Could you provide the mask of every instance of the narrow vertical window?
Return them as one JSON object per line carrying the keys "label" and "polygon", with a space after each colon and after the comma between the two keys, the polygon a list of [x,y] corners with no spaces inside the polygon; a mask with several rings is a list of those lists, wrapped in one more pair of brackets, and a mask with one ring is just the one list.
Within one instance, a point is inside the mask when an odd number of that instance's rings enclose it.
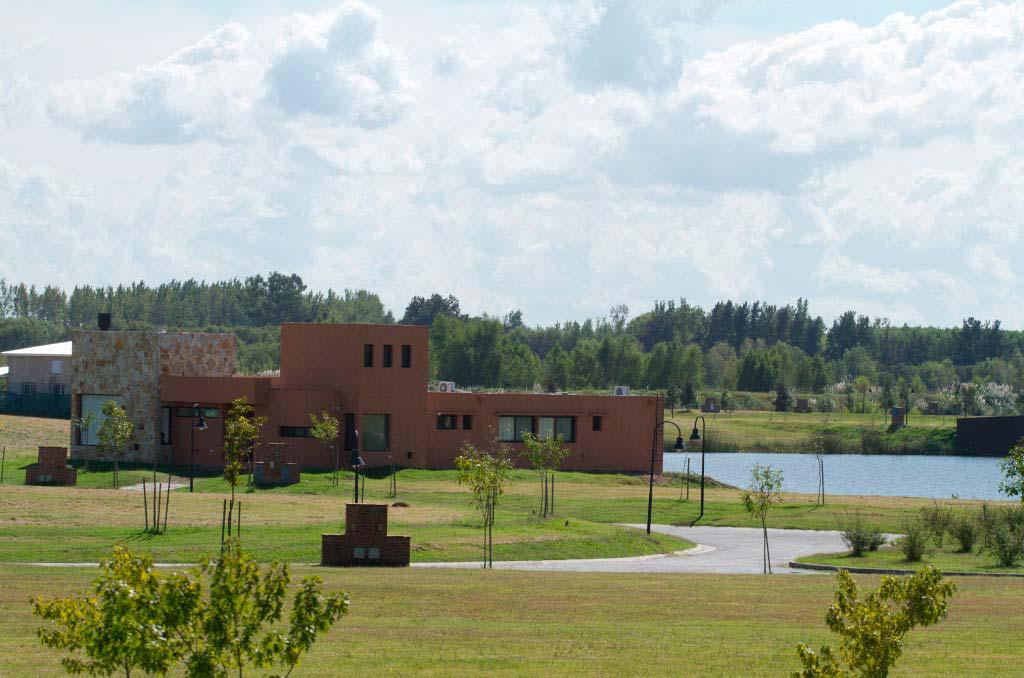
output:
{"label": "narrow vertical window", "polygon": [[462,418],[462,430],[472,430],[472,423],[473,417],[469,414],[464,414]]}
{"label": "narrow vertical window", "polygon": [[390,344],[383,345],[382,360],[382,366],[385,368],[392,368],[393,346]]}
{"label": "narrow vertical window", "polygon": [[364,367],[373,367],[373,348],[374,348],[372,344],[364,344]]}
{"label": "narrow vertical window", "polygon": [[401,368],[411,368],[411,345],[402,345],[401,352]]}
{"label": "narrow vertical window", "polygon": [[592,417],[592,430],[599,433],[602,429],[602,418],[599,414]]}

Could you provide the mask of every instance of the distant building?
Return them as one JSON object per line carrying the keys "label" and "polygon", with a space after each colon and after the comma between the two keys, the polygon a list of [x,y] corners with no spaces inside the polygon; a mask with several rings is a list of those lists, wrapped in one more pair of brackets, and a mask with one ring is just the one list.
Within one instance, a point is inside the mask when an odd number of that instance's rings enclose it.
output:
{"label": "distant building", "polygon": [[72,352],[72,341],[57,343],[11,350],[2,352],[9,369],[7,377],[9,391],[18,395],[31,396],[40,394],[61,395],[68,393],[70,385],[69,369]]}
{"label": "distant building", "polygon": [[0,412],[11,414],[68,418],[70,414],[70,363],[72,351],[71,341],[4,351],[2,354],[7,363],[6,367],[0,369],[0,380],[6,379],[6,387],[0,395]]}
{"label": "distant building", "polygon": [[[570,453],[562,467],[575,470],[646,472],[650,466],[651,436],[663,410],[662,397],[634,396],[461,392],[450,383],[444,392],[428,390],[429,328],[423,326],[288,323],[281,326],[280,375],[255,377],[235,375],[236,345],[233,334],[84,331],[74,333],[72,409],[76,416],[89,412],[99,413],[105,400],[121,401],[135,425],[136,438],[123,458],[141,462],[168,461],[180,466],[222,466],[223,419],[233,400],[243,395],[268,422],[261,432],[261,443],[288,443],[288,460],[303,468],[332,468],[332,453],[310,433],[310,413],[330,412],[341,422],[341,450],[357,449],[369,466],[396,465],[423,468],[451,468],[463,442],[486,448],[495,437],[515,451],[520,450],[525,432],[544,437],[560,435]],[[72,434],[72,458],[83,456],[96,445],[95,428]],[[192,432],[196,403],[205,417],[206,430]],[[660,455],[654,473],[661,473]]]}

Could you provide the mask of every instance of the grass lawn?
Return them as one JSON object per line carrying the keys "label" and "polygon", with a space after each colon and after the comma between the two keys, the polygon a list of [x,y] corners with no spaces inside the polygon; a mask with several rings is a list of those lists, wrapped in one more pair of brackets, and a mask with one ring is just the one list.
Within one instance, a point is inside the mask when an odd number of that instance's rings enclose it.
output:
{"label": "grass lawn", "polygon": [[[889,425],[888,416],[879,413],[863,414],[780,413],[757,411],[738,411],[730,413],[706,414],[708,451],[809,451],[812,439],[827,432],[837,435],[842,450],[846,452],[861,452],[861,429],[884,429]],[[909,421],[910,425],[894,434],[884,436],[884,441],[896,452],[932,449],[953,453],[955,444],[955,417],[912,414]],[[694,411],[687,413],[676,410],[674,416],[666,410],[666,417],[676,422],[684,430],[684,438],[688,438],[695,418],[701,413]],[[673,426],[665,429],[666,441],[671,445],[677,434]]]}
{"label": "grass lawn", "polygon": [[909,563],[897,548],[890,546],[883,547],[876,552],[868,552],[864,556],[855,558],[846,553],[816,555],[798,559],[800,562],[817,563],[845,567],[857,567],[914,570],[925,564],[930,564],[943,571],[956,572],[1007,573],[1024,573],[1024,567],[1018,562],[1017,567],[1007,568],[999,566],[994,557],[987,553],[981,553],[977,547],[970,553],[956,553],[957,547],[947,538],[942,549],[934,548],[925,555],[920,563]]}
{"label": "grass lawn", "polygon": [[[639,675],[780,676],[797,668],[795,644],[805,641],[815,646],[832,641],[823,619],[836,584],[833,576],[636,575],[414,570],[328,570],[296,566],[292,575],[317,574],[324,578],[326,590],[347,590],[352,596],[351,613],[323,637],[294,676],[377,675]],[[980,578],[959,580],[947,619],[935,627],[913,630],[908,636],[894,676],[1018,676],[1024,659],[1019,633],[1024,621],[1024,588],[1015,580]],[[0,588],[0,616],[4,621],[4,633],[0,634],[0,675],[62,675],[58,656],[42,649],[34,633],[41,623],[31,616],[28,600],[35,595],[55,596],[85,590],[96,575],[96,569],[48,569],[6,565],[1,568],[6,586]],[[862,586],[877,586],[877,577],[857,577]]]}

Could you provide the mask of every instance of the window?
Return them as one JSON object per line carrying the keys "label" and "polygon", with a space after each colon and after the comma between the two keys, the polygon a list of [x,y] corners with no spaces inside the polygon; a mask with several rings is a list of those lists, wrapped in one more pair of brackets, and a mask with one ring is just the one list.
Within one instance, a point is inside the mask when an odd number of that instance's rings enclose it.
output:
{"label": "window", "polygon": [[367,557],[370,559],[380,559],[380,551],[379,547],[368,547],[367,552]]}
{"label": "window", "polygon": [[544,438],[553,438],[557,436],[561,436],[563,442],[569,443],[574,442],[575,422],[575,417],[540,417],[539,422],[539,437]]}
{"label": "window", "polygon": [[521,442],[523,438],[523,433],[529,432],[533,433],[533,422],[534,418],[531,416],[499,416],[499,439],[504,442]]}
{"label": "window", "polygon": [[345,450],[351,451],[353,449],[357,446],[355,431],[356,426],[354,413],[344,413],[343,429]]}
{"label": "window", "polygon": [[382,366],[386,368],[392,368],[392,362],[393,346],[389,344],[383,345],[382,362]]}
{"label": "window", "polygon": [[383,414],[364,414],[361,418],[362,429],[361,431],[363,451],[387,451],[389,439],[389,415]]}
{"label": "window", "polygon": [[473,419],[472,415],[464,414],[462,418],[462,430],[472,430],[472,419]]}
{"label": "window", "polygon": [[79,401],[79,417],[86,417],[90,412],[93,416],[93,423],[88,429],[79,431],[79,440],[81,445],[98,445],[97,435],[100,425],[105,419],[102,410],[103,404],[111,400],[123,406],[122,398],[119,396],[95,394],[82,394]]}
{"label": "window", "polygon": [[160,432],[160,443],[163,445],[171,444],[171,407],[161,407]]}
{"label": "window", "polygon": [[62,360],[51,360],[51,374],[62,374]]}
{"label": "window", "polygon": [[[195,418],[195,412],[193,407],[178,407],[176,410],[176,416],[182,418]],[[215,418],[219,418],[219,408],[215,407],[201,407],[204,418],[208,419]]]}
{"label": "window", "polygon": [[602,416],[598,415],[592,416],[592,430],[596,432],[602,431]]}
{"label": "window", "polygon": [[448,414],[438,414],[436,420],[436,426],[437,430],[456,430],[456,415]]}
{"label": "window", "polygon": [[353,559],[365,559],[365,549],[362,547],[354,547],[353,552]]}
{"label": "window", "polygon": [[364,344],[364,367],[373,367],[373,348],[374,348],[372,344]]}
{"label": "window", "polygon": [[57,396],[64,395],[64,385],[62,384],[56,383],[51,385],[51,394]]}
{"label": "window", "polygon": [[401,368],[411,368],[411,345],[402,345],[401,352]]}
{"label": "window", "polygon": [[32,396],[36,395],[37,391],[37,387],[35,383],[25,382],[27,383],[22,383],[21,395],[26,396]]}
{"label": "window", "polygon": [[279,437],[305,438],[312,437],[311,428],[307,426],[279,426]]}

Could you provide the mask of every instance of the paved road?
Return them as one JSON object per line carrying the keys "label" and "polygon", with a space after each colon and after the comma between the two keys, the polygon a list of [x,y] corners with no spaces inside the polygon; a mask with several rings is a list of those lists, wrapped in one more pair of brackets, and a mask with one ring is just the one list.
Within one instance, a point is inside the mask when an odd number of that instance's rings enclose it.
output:
{"label": "paved road", "polygon": [[[672,554],[623,558],[533,561],[502,561],[493,563],[496,569],[594,572],[713,573],[762,573],[762,532],[756,528],[705,527],[683,527],[656,525],[651,528],[660,533],[681,537],[698,544],[696,548]],[[809,573],[788,568],[788,562],[798,557],[824,552],[836,552],[846,550],[839,532],[824,531],[768,529],[773,571],[781,573]],[[416,563],[413,567],[479,568],[480,562],[456,563]],[[642,529],[643,525],[629,525]]]}

